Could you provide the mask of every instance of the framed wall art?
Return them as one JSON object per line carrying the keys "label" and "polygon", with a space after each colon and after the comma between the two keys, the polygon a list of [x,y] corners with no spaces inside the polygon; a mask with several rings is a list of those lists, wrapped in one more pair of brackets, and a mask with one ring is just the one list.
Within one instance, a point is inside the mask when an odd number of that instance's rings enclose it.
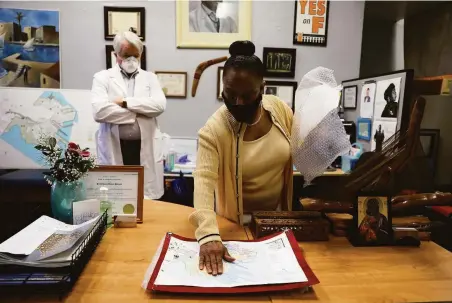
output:
{"label": "framed wall art", "polygon": [[239,40],[251,40],[251,28],[252,12],[251,7],[252,1],[215,1],[177,0],[176,5],[176,26],[177,48],[210,48],[227,49],[232,42]]}
{"label": "framed wall art", "polygon": [[223,77],[223,73],[224,67],[218,67],[217,78],[217,99],[221,101],[223,100],[222,96],[223,88],[223,83],[222,79]]}
{"label": "framed wall art", "polygon": [[[116,63],[116,58],[113,47],[112,45],[107,45],[105,46],[106,58],[106,68],[108,69],[113,67]],[[143,46],[143,51],[140,60],[140,68],[144,70],[146,70],[146,48],[147,47]]]}
{"label": "framed wall art", "polygon": [[357,121],[357,138],[360,140],[370,141],[371,139],[371,128],[372,120],[369,118],[359,118]]}
{"label": "framed wall art", "polygon": [[357,107],[357,93],[358,89],[356,85],[352,85],[354,86],[345,86],[343,89],[343,108],[346,109],[356,109]]}
{"label": "framed wall art", "polygon": [[440,141],[440,129],[420,129],[420,141],[424,152],[424,156],[427,160],[428,166],[434,177],[436,175],[438,158],[438,154]]}
{"label": "framed wall art", "polygon": [[296,54],[296,49],[282,48],[263,48],[263,61],[265,69],[264,76],[269,77],[295,78]]}
{"label": "framed wall art", "polygon": [[187,97],[187,72],[165,71],[156,71],[155,73],[158,78],[163,91],[166,97],[173,98],[182,98],[182,99]]}
{"label": "framed wall art", "polygon": [[104,9],[104,36],[105,40],[113,40],[116,34],[127,31],[133,32],[139,36],[141,40],[145,40],[145,7],[115,7],[105,6]]}
{"label": "framed wall art", "polygon": [[264,81],[266,82],[264,90],[264,94],[270,95],[274,95],[281,99],[282,101],[286,102],[289,107],[294,111],[295,109],[295,94],[297,87],[298,83],[294,81]]}
{"label": "framed wall art", "polygon": [[307,0],[309,1],[294,1],[295,10],[294,11],[294,24],[293,43],[296,44],[318,46],[326,47],[327,43],[328,24],[328,20],[330,1]]}

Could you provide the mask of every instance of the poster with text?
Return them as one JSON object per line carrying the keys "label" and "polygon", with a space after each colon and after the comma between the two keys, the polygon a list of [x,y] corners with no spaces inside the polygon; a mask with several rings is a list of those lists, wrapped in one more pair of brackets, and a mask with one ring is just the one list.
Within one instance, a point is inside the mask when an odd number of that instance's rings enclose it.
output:
{"label": "poster with text", "polygon": [[295,2],[295,15],[293,43],[296,44],[308,45],[323,46],[327,46],[327,37],[329,1],[321,0],[300,0]]}
{"label": "poster with text", "polygon": [[387,140],[394,135],[397,129],[397,121],[395,121],[387,119],[375,119],[372,125],[371,149],[373,152],[376,148],[376,144],[375,135],[377,131],[381,131],[384,134],[383,143]]}
{"label": "poster with text", "polygon": [[397,121],[399,106],[400,95],[401,77],[391,79],[383,80],[377,82],[374,111],[374,120],[380,118],[388,118],[393,119]]}
{"label": "poster with text", "polygon": [[372,83],[368,83],[364,84],[361,91],[360,106],[360,117],[365,118],[372,118],[373,116],[374,108],[374,104],[376,87],[376,83],[374,82]]}

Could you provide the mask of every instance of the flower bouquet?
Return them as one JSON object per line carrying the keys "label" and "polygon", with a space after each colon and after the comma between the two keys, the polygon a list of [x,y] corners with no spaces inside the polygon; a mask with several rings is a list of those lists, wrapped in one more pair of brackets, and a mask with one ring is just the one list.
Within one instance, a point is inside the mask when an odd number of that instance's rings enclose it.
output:
{"label": "flower bouquet", "polygon": [[72,223],[72,203],[78,201],[86,199],[86,190],[82,180],[92,168],[96,167],[96,161],[95,157],[91,155],[88,148],[82,149],[78,144],[71,142],[68,144],[66,150],[63,150],[57,143],[56,137],[42,137],[34,148],[42,152],[44,164],[51,169],[44,173],[44,177],[52,187],[51,194],[51,204],[54,217],[59,220],[68,223]]}

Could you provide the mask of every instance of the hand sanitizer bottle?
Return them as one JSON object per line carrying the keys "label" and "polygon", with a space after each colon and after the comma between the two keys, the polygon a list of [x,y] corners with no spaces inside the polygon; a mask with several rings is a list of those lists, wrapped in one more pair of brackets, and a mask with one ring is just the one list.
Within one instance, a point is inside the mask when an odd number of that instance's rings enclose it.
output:
{"label": "hand sanitizer bottle", "polygon": [[112,204],[108,199],[108,188],[106,187],[101,187],[100,190],[101,194],[100,195],[100,210],[102,215],[106,210],[107,212],[107,227],[111,227],[113,223],[112,212]]}

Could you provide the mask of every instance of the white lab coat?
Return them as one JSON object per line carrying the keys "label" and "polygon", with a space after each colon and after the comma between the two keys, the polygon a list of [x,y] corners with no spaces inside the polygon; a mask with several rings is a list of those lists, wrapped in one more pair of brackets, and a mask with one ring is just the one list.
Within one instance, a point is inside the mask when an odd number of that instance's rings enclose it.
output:
{"label": "white lab coat", "polygon": [[[196,9],[192,10],[189,14],[189,30],[192,32],[205,32],[218,33],[213,23],[205,11],[200,5]],[[234,21],[230,16],[225,18],[220,18],[220,24],[219,33],[237,33],[237,27]]]}
{"label": "white lab coat", "polygon": [[[94,75],[91,98],[94,120],[100,124],[97,136],[97,151],[98,163],[102,165],[123,165],[118,125],[125,124],[132,124],[137,120],[141,131],[141,146],[140,161],[145,170],[144,187],[144,194],[151,199],[159,199],[163,194],[160,184],[163,180],[163,174],[157,177],[154,149],[155,133],[158,126],[156,117],[163,113],[166,107],[166,98],[162,90],[157,77],[154,73],[145,71],[140,69],[135,78],[135,84],[134,97],[128,97],[124,79],[117,64],[113,68],[99,72]],[[119,97],[123,97],[127,104],[127,110],[112,102]]]}

